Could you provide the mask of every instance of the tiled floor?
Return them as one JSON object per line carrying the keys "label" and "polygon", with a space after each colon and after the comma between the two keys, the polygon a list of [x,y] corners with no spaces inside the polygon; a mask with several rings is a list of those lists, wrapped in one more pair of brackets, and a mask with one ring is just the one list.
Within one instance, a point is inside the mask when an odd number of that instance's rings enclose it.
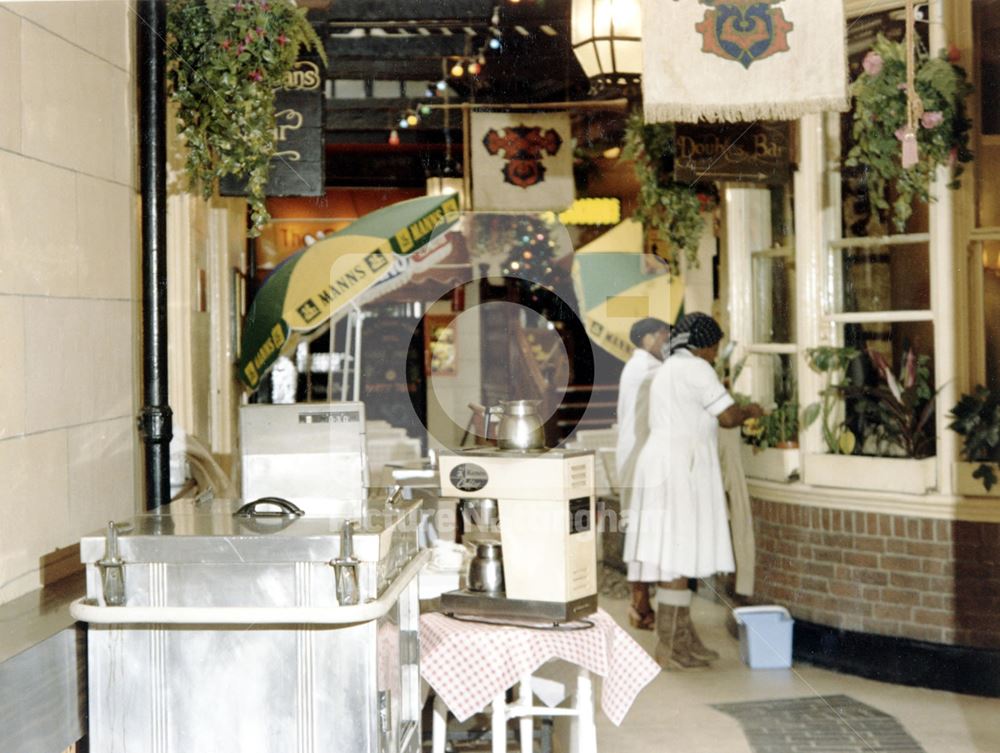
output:
{"label": "tiled floor", "polygon": [[[908,753],[1000,753],[1000,700],[885,684],[802,665],[786,670],[750,670],[740,662],[737,642],[724,630],[725,610],[718,605],[697,597],[692,610],[703,640],[723,654],[713,668],[682,673],[661,673],[639,696],[621,727],[614,727],[602,714],[598,713],[598,746],[601,753],[765,753],[793,753],[795,746],[768,748],[766,738],[756,737],[752,747],[738,717],[739,706],[720,711],[719,705],[803,699],[826,712],[816,714],[815,732],[829,731],[829,723],[839,702],[854,718],[868,717],[868,726],[857,724],[858,736],[837,737],[816,735],[809,753],[881,752],[891,750]],[[625,601],[602,598],[602,607],[627,626]],[[789,721],[791,706],[774,703],[763,706],[778,720]],[[627,629],[651,653],[656,642],[653,632]],[[750,707],[742,706],[744,721]],[[865,707],[889,716],[883,717]]]}

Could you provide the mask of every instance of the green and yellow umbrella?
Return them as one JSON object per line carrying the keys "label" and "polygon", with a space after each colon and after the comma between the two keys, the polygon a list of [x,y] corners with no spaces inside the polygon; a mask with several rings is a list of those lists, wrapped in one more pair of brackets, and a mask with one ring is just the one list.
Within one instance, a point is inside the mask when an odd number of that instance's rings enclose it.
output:
{"label": "green and yellow umbrella", "polygon": [[646,317],[655,317],[673,324],[682,307],[684,290],[683,280],[680,276],[670,277],[665,264],[656,256],[643,253],[643,236],[641,223],[627,220],[575,252],[573,266],[573,278],[581,313],[588,333],[592,341],[622,361],[629,359],[634,348],[629,339],[629,332],[634,322]]}
{"label": "green and yellow umbrella", "polygon": [[243,335],[238,376],[247,388],[254,389],[279,356],[292,348],[297,335],[317,329],[353,300],[393,269],[393,255],[409,255],[425,245],[434,234],[457,221],[460,209],[457,195],[418,197],[376,210],[288,258],[265,280],[250,306]]}

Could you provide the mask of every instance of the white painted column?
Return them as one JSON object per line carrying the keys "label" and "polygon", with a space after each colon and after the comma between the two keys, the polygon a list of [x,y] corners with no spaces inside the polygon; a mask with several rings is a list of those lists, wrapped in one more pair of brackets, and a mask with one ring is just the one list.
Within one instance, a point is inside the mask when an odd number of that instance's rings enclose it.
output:
{"label": "white painted column", "polygon": [[712,213],[702,213],[703,229],[699,242],[697,257],[700,265],[696,268],[688,268],[684,270],[684,308],[686,312],[698,311],[711,314],[714,300],[713,279],[713,264],[717,249],[717,241],[714,228],[714,219]]}
{"label": "white painted column", "polygon": [[[723,191],[726,218],[725,245],[727,278],[725,282],[728,292],[729,340],[738,342],[739,346],[734,353],[733,362],[739,360],[746,352],[746,347],[754,341],[753,317],[754,313],[754,284],[751,252],[770,248],[772,236],[771,229],[770,192],[767,188],[729,186]],[[739,392],[752,394],[756,368],[756,378],[767,381],[767,374],[762,372],[759,364],[748,363],[733,389]]]}
{"label": "white painted column", "polygon": [[[824,138],[823,115],[805,115],[799,122],[799,144],[798,169],[794,176],[794,199],[797,321],[796,341],[800,347],[797,362],[799,403],[804,407],[816,401],[823,386],[823,379],[809,367],[805,357],[805,349],[818,345],[822,341],[823,319],[823,273],[822,262],[825,257],[826,241],[823,216],[824,182]],[[804,452],[822,452],[824,447],[818,421],[808,429],[800,432],[800,446]]]}
{"label": "white painted column", "polygon": [[[952,469],[954,461],[958,459],[959,442],[956,433],[946,428],[950,422],[948,414],[957,402],[959,391],[956,383],[958,350],[956,344],[959,333],[956,326],[956,282],[955,265],[964,259],[965,253],[956,254],[953,211],[954,205],[952,193],[947,187],[951,171],[946,167],[938,167],[930,192],[937,200],[929,205],[930,245],[931,308],[934,316],[934,358],[935,388],[939,390],[936,400],[937,470],[937,486],[940,493],[949,495],[953,490]],[[929,4],[929,48],[934,54],[948,43],[942,0],[932,0]]]}

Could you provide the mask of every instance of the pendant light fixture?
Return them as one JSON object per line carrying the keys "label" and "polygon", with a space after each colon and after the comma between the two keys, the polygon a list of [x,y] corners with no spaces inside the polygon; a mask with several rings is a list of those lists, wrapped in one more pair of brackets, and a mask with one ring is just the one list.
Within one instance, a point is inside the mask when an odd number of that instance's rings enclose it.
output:
{"label": "pendant light fixture", "polygon": [[572,46],[585,74],[590,80],[595,89],[637,90],[642,72],[641,17],[640,0],[572,0]]}

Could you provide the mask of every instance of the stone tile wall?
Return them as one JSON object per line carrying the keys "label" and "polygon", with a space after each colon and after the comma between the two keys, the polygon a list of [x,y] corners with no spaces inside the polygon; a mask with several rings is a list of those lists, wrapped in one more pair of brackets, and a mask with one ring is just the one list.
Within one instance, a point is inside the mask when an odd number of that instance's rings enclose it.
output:
{"label": "stone tile wall", "polygon": [[133,513],[136,496],[137,318],[136,162],[132,28],[134,18],[124,0],[84,0],[77,2],[0,2],[0,354],[0,603],[38,587],[50,571],[59,571],[78,554],[71,548],[84,533]]}
{"label": "stone tile wall", "polygon": [[1000,648],[1000,524],[930,519],[802,506],[754,499],[753,508],[757,555],[755,602],[784,604],[796,618],[837,628],[940,643],[986,648]]}

